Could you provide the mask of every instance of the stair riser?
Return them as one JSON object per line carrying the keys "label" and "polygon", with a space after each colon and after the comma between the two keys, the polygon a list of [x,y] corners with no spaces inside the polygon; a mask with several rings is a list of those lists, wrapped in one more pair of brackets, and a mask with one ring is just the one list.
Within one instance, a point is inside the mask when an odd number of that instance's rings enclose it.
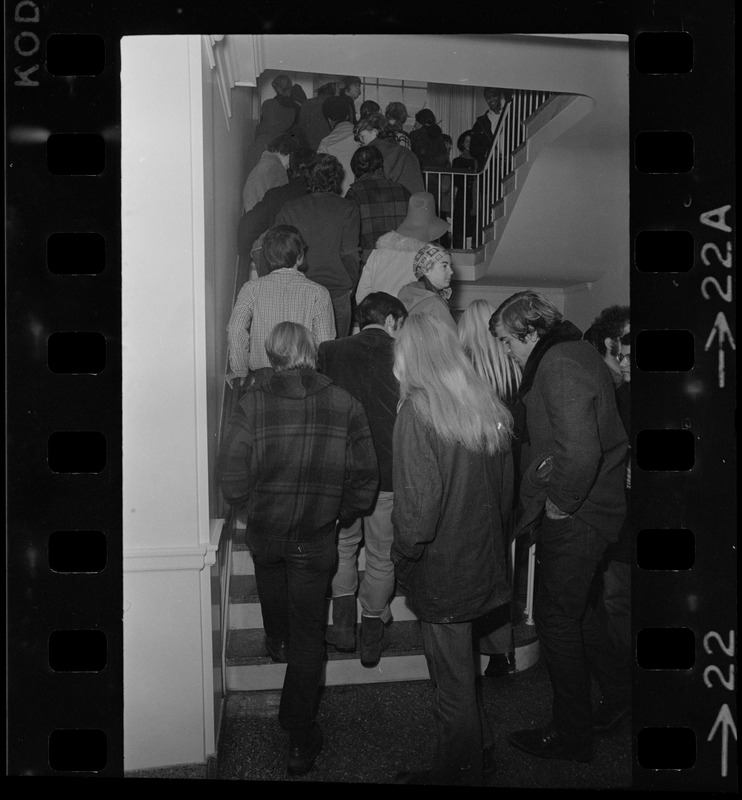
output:
{"label": "stair riser", "polygon": [[[262,615],[259,602],[249,603],[230,603],[230,630],[245,629],[263,629]],[[395,597],[391,604],[392,616],[395,621],[412,621],[418,619],[408,606],[404,597]],[[332,624],[332,609],[330,604],[327,620],[328,624]],[[360,621],[361,613],[361,608],[359,603],[357,620]]]}
{"label": "stair riser", "polygon": [[[331,686],[416,680],[429,680],[429,673],[424,655],[413,655],[382,658],[378,666],[374,668],[364,668],[358,659],[347,659],[326,662],[325,685]],[[286,666],[281,664],[244,666],[227,666],[227,686],[229,691],[253,691],[282,689]],[[516,649],[516,671],[520,672],[534,665],[539,658],[539,646],[537,641]],[[489,656],[480,656],[480,672],[484,672],[489,660]]]}

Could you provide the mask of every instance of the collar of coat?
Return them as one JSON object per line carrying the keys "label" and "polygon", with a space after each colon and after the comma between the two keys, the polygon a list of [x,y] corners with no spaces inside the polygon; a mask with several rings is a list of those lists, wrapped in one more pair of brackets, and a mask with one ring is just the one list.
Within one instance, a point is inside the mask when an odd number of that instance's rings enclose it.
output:
{"label": "collar of coat", "polygon": [[530,389],[541,360],[550,349],[558,344],[582,339],[582,333],[577,327],[567,320],[563,320],[538,340],[527,361],[524,369],[519,391],[521,399]]}

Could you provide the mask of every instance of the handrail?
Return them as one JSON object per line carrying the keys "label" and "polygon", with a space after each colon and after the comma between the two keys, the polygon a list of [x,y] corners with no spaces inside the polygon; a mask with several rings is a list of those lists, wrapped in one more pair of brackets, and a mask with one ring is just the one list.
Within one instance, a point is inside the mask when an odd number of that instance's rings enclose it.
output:
{"label": "handrail", "polygon": [[552,93],[542,91],[515,90],[504,106],[495,131],[493,142],[484,165],[479,172],[468,172],[456,169],[440,170],[422,170],[426,189],[434,195],[439,213],[451,219],[451,248],[457,250],[478,250],[484,242],[484,232],[493,223],[496,204],[502,199],[504,179],[512,172],[515,152],[526,139],[526,121],[544,104]]}

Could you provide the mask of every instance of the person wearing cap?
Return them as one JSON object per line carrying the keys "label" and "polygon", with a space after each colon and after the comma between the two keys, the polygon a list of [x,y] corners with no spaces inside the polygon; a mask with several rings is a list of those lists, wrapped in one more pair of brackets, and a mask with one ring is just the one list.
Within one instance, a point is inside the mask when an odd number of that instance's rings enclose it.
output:
{"label": "person wearing cap", "polygon": [[381,151],[384,161],[384,172],[387,178],[402,184],[413,194],[426,191],[419,160],[415,154],[395,141],[394,132],[385,116],[379,112],[359,121],[355,128],[355,136],[362,146],[373,144]]}
{"label": "person wearing cap", "polygon": [[409,314],[428,314],[436,317],[457,331],[457,325],[449,309],[448,301],[451,295],[450,285],[453,275],[451,264],[451,256],[448,250],[433,243],[423,246],[413,259],[413,271],[417,280],[404,286],[399,292],[398,297],[404,304]]}
{"label": "person wearing cap", "polygon": [[396,296],[405,285],[416,280],[413,264],[416,255],[425,244],[436,241],[449,229],[448,222],[436,216],[434,199],[431,194],[424,192],[412,194],[409,200],[407,214],[402,223],[394,230],[379,237],[375,248],[370,254],[362,271],[356,293],[356,302],[360,303],[369,292],[383,291]]}
{"label": "person wearing cap", "polygon": [[345,198],[355,201],[359,208],[361,220],[360,246],[362,268],[373,250],[379,237],[395,229],[406,218],[410,193],[404,186],[385,177],[383,170],[383,158],[378,148],[371,145],[358,148],[351,159],[351,168],[356,180],[347,191]]}
{"label": "person wearing cap", "polygon": [[349,113],[347,103],[339,96],[329,96],[323,103],[323,112],[331,129],[330,133],[322,139],[317,149],[318,154],[328,154],[334,156],[342,165],[344,173],[339,194],[344,197],[353,180],[353,175],[351,167],[351,158],[360,145],[354,137],[354,129],[349,119]]}

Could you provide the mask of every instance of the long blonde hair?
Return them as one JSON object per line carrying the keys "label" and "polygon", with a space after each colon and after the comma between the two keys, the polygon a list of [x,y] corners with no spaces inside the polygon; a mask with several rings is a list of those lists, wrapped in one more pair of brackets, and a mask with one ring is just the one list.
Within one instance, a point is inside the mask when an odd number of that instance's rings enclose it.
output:
{"label": "long blonde hair", "polygon": [[418,415],[424,420],[447,442],[462,444],[471,451],[493,454],[508,447],[513,427],[512,416],[493,388],[475,372],[453,330],[447,325],[429,314],[415,314],[408,317],[395,340],[394,373],[400,384],[400,403],[409,400]]}
{"label": "long blonde hair", "polygon": [[495,389],[499,397],[507,402],[513,399],[520,383],[521,375],[520,367],[507,355],[498,339],[490,333],[489,322],[496,309],[486,299],[474,299],[465,310],[458,321],[458,337],[476,372]]}

